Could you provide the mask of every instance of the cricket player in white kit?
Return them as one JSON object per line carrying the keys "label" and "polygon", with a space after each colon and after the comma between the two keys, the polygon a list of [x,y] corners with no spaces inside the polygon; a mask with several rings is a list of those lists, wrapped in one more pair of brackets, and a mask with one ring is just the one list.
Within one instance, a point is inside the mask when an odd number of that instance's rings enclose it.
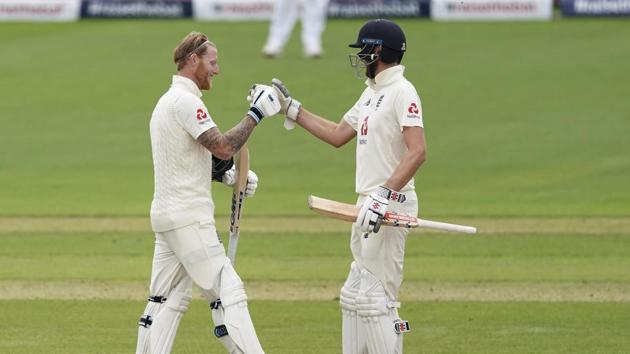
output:
{"label": "cricket player in white kit", "polygon": [[312,58],[316,58],[321,56],[323,51],[321,37],[326,25],[328,4],[329,0],[276,0],[274,4],[274,11],[271,20],[267,42],[262,50],[263,55],[270,57],[275,57],[281,53],[290,36],[298,17],[301,17],[302,29],[301,37],[303,46],[304,56]]}
{"label": "cricket player in white kit", "polygon": [[340,147],[356,137],[356,191],[359,195],[357,205],[361,207],[357,220],[353,225],[350,244],[354,260],[340,296],[343,322],[342,333],[344,354],[402,354],[402,334],[410,329],[408,322],[401,320],[398,314],[399,303],[398,296],[403,277],[403,264],[405,244],[409,229],[379,226],[386,210],[413,216],[418,215],[418,205],[413,176],[424,161],[426,148],[421,103],[416,89],[403,75],[405,69],[400,63],[406,48],[406,37],[399,25],[387,20],[371,20],[360,29],[357,41],[349,46],[360,49],[359,53],[350,57],[352,66],[367,76],[366,87],[358,100],[343,117],[338,124],[320,117],[304,109],[298,101],[292,98],[282,82],[275,79],[271,82],[278,91],[282,104],[281,112],[286,115],[285,128],[292,129],[296,123],[318,138],[336,147]]}
{"label": "cricket player in white kit", "polygon": [[169,89],[159,100],[151,116],[150,129],[154,169],[155,190],[151,210],[151,224],[156,236],[148,304],[139,321],[139,331],[136,353],[170,354],[179,323],[191,300],[191,287],[194,282],[211,303],[221,298],[223,310],[212,318],[222,327],[220,339],[230,353],[263,353],[248,311],[247,300],[243,284],[226,255],[216,230],[211,189],[213,156],[226,161],[242,147],[258,123],[265,117],[275,115],[281,109],[275,89],[261,85],[256,92],[246,116],[234,127],[224,134],[220,132],[201,99],[201,90],[211,90],[213,77],[219,74],[217,47],[204,35],[193,31],[174,49],[174,61],[178,70]]}

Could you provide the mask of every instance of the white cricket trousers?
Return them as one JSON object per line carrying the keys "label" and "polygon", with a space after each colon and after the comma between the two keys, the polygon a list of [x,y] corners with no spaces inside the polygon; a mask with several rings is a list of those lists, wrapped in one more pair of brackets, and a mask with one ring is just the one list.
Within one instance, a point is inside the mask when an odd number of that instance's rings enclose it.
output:
{"label": "white cricket trousers", "polygon": [[[359,269],[366,269],[382,282],[388,297],[393,300],[398,299],[398,294],[403,278],[403,266],[406,240],[410,230],[406,228],[382,226],[378,233],[365,236],[360,229],[360,225],[353,224],[350,245],[354,260]],[[393,212],[406,215],[418,215],[418,204],[417,197],[414,191],[404,193],[407,198],[403,204],[395,201],[390,201],[387,210]],[[360,207],[367,196],[360,195],[356,205]]]}
{"label": "white cricket trousers", "polygon": [[327,16],[328,0],[277,0],[275,4],[270,27],[268,39],[262,51],[268,54],[276,54],[280,53],[288,40],[299,16],[301,16],[302,28],[301,38],[305,55],[320,55],[322,52],[322,43],[321,38],[326,24]]}
{"label": "white cricket trousers", "polygon": [[[398,313],[399,306],[398,295],[402,280],[405,245],[409,229],[384,226],[381,227],[378,233],[362,233],[359,226],[355,223],[352,227],[350,245],[354,260],[340,294],[340,302],[342,314],[342,354],[403,354],[403,333],[409,330],[408,322],[400,320]],[[403,204],[391,200],[387,211],[408,215],[417,215],[418,209],[417,197],[413,191],[405,193],[406,199]],[[362,195],[358,198],[357,206],[362,206],[366,196]]]}
{"label": "white cricket trousers", "polygon": [[[247,299],[242,281],[235,271],[220,241],[214,224],[209,222],[199,222],[180,228],[155,234],[155,248],[152,269],[149,302],[140,323],[138,347],[137,353],[170,353],[179,322],[190,302],[193,282],[199,287],[206,298],[211,302],[221,298],[225,314],[224,320],[227,331],[240,350],[234,353],[262,354],[263,351],[256,334],[247,307]],[[167,320],[161,320],[170,313],[176,313]]]}

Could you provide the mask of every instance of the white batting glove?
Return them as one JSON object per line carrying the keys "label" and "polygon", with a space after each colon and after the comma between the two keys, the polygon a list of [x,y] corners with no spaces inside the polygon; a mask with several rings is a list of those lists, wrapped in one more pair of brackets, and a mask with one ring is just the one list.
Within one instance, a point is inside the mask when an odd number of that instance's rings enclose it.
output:
{"label": "white batting glove", "polygon": [[379,231],[381,223],[387,210],[390,196],[395,192],[383,186],[379,186],[376,191],[370,194],[365,200],[359,212],[356,223],[360,225],[361,232],[368,233],[372,232],[376,233]]}
{"label": "white batting glove", "polygon": [[254,85],[253,89],[250,93],[249,99],[251,105],[247,114],[255,120],[257,124],[265,117],[272,116],[278,113],[281,108],[280,101],[276,92],[272,87],[264,85]]}
{"label": "white batting glove", "polygon": [[258,177],[254,172],[254,171],[249,170],[248,173],[247,183],[246,187],[245,196],[248,197],[252,197],[255,193],[258,186]]}
{"label": "white batting glove", "polygon": [[301,108],[301,103],[297,100],[291,97],[288,88],[284,85],[282,81],[276,78],[272,78],[272,86],[276,91],[281,102],[281,108],[280,112],[286,115],[284,123],[284,129],[291,130],[295,127],[295,123],[298,115]]}
{"label": "white batting glove", "polygon": [[[258,178],[254,171],[249,170],[248,173],[247,183],[245,193],[245,197],[250,197],[254,195],[258,185]],[[238,177],[237,173],[233,164],[232,168],[225,172],[222,178],[222,183],[229,187],[233,186],[236,181]]]}
{"label": "white batting glove", "polygon": [[247,102],[251,105],[253,101],[253,95],[257,88],[257,87],[261,85],[262,84],[252,84],[248,92],[248,94],[246,97]]}

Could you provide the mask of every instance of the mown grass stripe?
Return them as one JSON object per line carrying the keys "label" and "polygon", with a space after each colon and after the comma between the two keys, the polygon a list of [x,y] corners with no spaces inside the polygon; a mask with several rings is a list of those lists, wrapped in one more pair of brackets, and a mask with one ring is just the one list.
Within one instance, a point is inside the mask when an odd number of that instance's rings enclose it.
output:
{"label": "mown grass stripe", "polygon": [[[630,302],[630,283],[598,282],[459,282],[442,282],[406,281],[403,285],[400,296],[402,301],[491,301],[495,302],[510,301],[571,302]],[[99,299],[118,300],[130,300],[146,298],[148,294],[146,282],[130,281],[49,281],[43,282],[6,280],[0,282],[0,300],[9,300],[18,299],[25,300],[50,299],[71,300]],[[336,301],[342,282],[334,281],[246,281],[246,288],[249,298],[255,300],[300,301]],[[196,298],[201,298],[200,292],[195,289]]]}
{"label": "mown grass stripe", "polygon": [[[547,218],[543,217],[531,218],[491,218],[483,217],[473,218],[455,218],[441,221],[477,226],[480,233],[491,234],[549,233],[554,234],[623,234],[630,233],[630,217],[559,217]],[[128,217],[0,217],[0,232],[106,232],[110,231],[121,232],[151,232],[149,218]],[[262,217],[258,216],[250,217],[245,216],[242,221],[242,231],[253,230],[257,232],[292,232],[309,233],[332,232],[348,232],[350,227],[349,223],[323,217]],[[228,225],[227,218],[217,218],[217,225],[219,229],[227,229]],[[416,229],[412,232],[416,234],[427,233],[435,233],[435,231],[424,229]]]}

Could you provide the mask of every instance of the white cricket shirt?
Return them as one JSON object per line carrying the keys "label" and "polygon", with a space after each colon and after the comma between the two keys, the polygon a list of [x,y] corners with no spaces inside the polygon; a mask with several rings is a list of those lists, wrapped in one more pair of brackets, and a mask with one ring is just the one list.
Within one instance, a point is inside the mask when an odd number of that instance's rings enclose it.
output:
{"label": "white cricket shirt", "polygon": [[152,227],[155,232],[162,232],[182,227],[203,220],[210,220],[214,223],[214,204],[211,197],[212,154],[196,140],[202,133],[216,126],[201,99],[202,93],[193,81],[174,74],[171,87],[159,100],[152,114],[150,125],[150,131],[154,169],[154,195],[151,207],[151,219]]}
{"label": "white cricket shirt", "polygon": [[[403,127],[410,126],[423,127],[422,109],[420,99],[414,86],[403,76],[405,67],[400,64],[380,72],[373,80],[366,80],[367,87],[353,107],[342,118],[357,132],[356,159],[356,182],[355,191],[360,194],[368,194],[388,180],[401,161],[407,149],[402,132]],[[415,190],[413,177],[400,191],[403,192]]]}

